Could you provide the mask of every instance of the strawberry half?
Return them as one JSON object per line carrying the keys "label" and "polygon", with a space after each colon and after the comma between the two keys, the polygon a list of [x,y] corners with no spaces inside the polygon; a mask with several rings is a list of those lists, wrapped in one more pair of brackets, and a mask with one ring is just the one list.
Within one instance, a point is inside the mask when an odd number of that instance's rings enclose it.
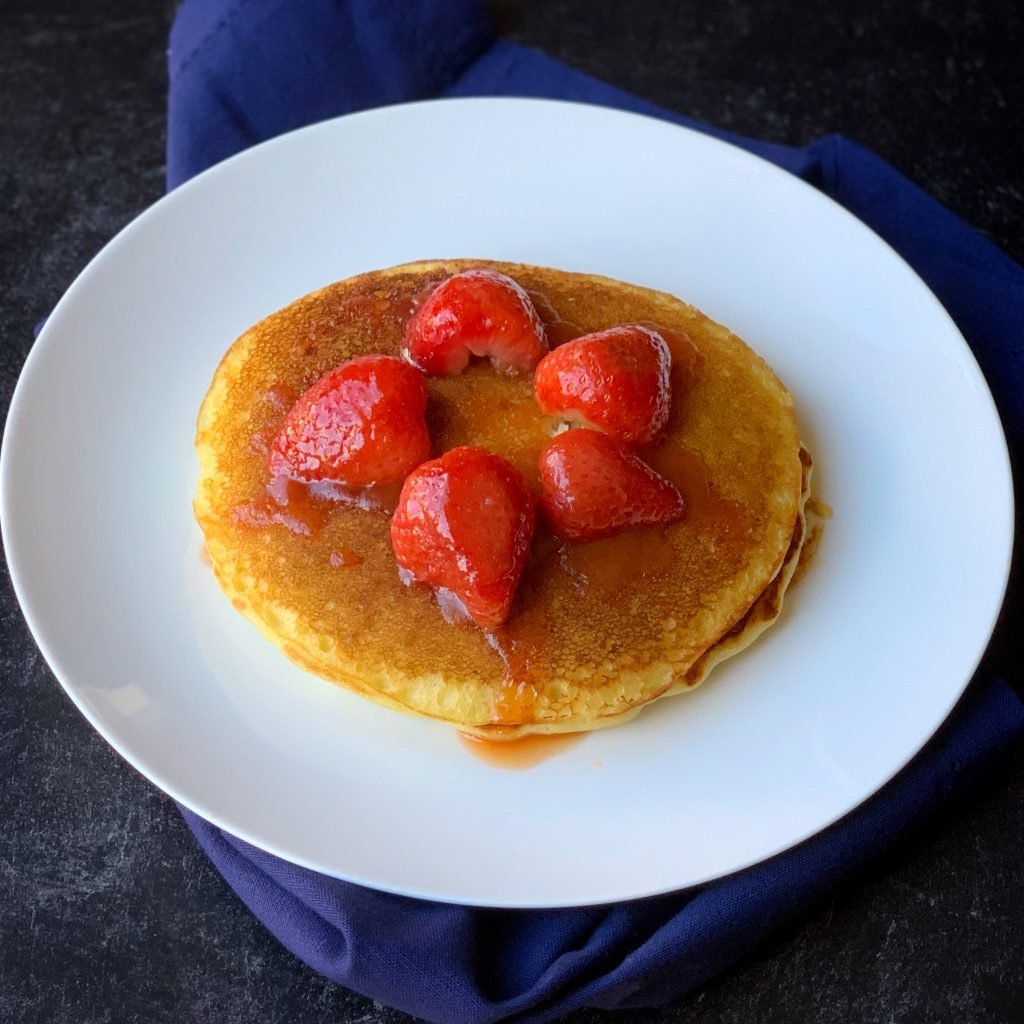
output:
{"label": "strawberry half", "polygon": [[685,512],[685,502],[678,489],[613,438],[593,430],[579,428],[566,431],[547,444],[540,454],[541,505],[546,518],[556,535],[571,541],[595,540],[636,528],[667,524],[678,520]]}
{"label": "strawberry half", "polygon": [[671,406],[671,353],[663,337],[656,331],[637,325],[615,327],[580,337],[551,351],[537,366],[534,385],[537,401],[546,414],[582,421],[632,446],[641,446],[655,441],[667,424]]}
{"label": "strawberry half", "polygon": [[473,619],[485,630],[495,629],[507,618],[526,561],[535,526],[535,501],[522,475],[509,462],[481,448],[463,445],[415,469],[406,480],[391,525],[391,542],[399,566],[417,580],[442,591],[437,595],[443,608],[453,594]]}
{"label": "strawberry half", "polygon": [[543,325],[528,294],[511,278],[491,270],[481,268],[463,272],[447,279],[433,290],[406,325],[403,355],[425,372],[436,375],[459,374],[467,365],[471,355],[489,357],[497,369],[504,372],[531,372],[548,350]]}
{"label": "strawberry half", "polygon": [[400,481],[429,455],[430,441],[424,416],[428,398],[423,374],[396,357],[376,355],[353,359],[332,370],[302,394],[291,409],[270,448],[269,461],[272,472],[307,483],[329,481],[359,487]]}

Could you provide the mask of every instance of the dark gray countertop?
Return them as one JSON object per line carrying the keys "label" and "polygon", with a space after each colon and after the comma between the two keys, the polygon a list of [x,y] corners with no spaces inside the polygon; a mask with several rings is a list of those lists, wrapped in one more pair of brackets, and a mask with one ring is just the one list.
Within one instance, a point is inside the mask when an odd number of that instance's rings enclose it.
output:
{"label": "dark gray countertop", "polygon": [[[268,936],[198,852],[171,802],[108,749],[65,697],[36,650],[5,577],[0,592],[4,689],[0,710],[0,1022],[131,1022],[396,1021],[408,1019],[318,978]],[[911,0],[903,4],[706,2],[533,0],[495,4],[504,33],[670,108],[751,135],[797,144],[839,130],[871,147],[1019,259],[1024,261],[1024,17],[1016,0]],[[1020,854],[1024,825],[1024,751],[1019,748],[992,771],[968,803],[951,808],[793,927],[712,984],[669,1010],[625,1014],[627,1021],[719,1022],[1006,1022],[1024,1020],[1024,877]],[[38,322],[100,245],[162,193],[166,35],[173,4],[130,0],[5,0],[0,5],[0,387],[5,408]],[[578,1024],[610,1017],[586,1011],[572,1018]]]}

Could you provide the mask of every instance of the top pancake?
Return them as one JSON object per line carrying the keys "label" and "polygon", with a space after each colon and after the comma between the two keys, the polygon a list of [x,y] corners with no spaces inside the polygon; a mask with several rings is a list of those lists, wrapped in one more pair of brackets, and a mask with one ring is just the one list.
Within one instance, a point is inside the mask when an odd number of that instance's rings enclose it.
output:
{"label": "top pancake", "polygon": [[[409,264],[345,280],[298,300],[254,326],[234,343],[219,366],[199,414],[196,442],[202,471],[195,506],[217,577],[234,602],[298,664],[391,706],[439,718],[483,734],[498,726],[506,733],[593,728],[619,718],[677,686],[702,655],[739,623],[781,568],[800,518],[802,478],[799,436],[791,397],[763,361],[730,331],[672,296],[609,279],[517,264],[456,260]],[[568,321],[587,332],[629,322],[650,322],[662,330],[673,352],[673,414],[663,443],[642,455],[678,484],[690,506],[684,519],[662,531],[636,531],[592,544],[560,544],[540,530],[507,624],[491,637],[472,625],[445,623],[428,588],[401,584],[390,544],[387,514],[294,496],[290,505],[268,522],[266,448],[294,399],[323,373],[355,355],[399,352],[403,328],[418,295],[450,274],[483,265],[508,274],[533,294],[545,321]],[[538,453],[559,425],[539,412],[529,380],[504,377],[482,362],[457,377],[429,378],[428,419],[435,455],[459,444],[478,444],[506,457],[536,482]],[[548,330],[553,342],[571,332],[562,322]]]}

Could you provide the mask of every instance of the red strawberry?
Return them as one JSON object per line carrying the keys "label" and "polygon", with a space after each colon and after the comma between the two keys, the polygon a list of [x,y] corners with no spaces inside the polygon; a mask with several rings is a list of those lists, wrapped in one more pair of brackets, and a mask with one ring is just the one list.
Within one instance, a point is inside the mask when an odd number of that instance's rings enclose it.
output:
{"label": "red strawberry", "polygon": [[541,507],[554,532],[563,538],[572,541],[595,540],[635,528],[671,523],[684,515],[685,503],[678,489],[613,438],[596,431],[581,428],[567,431],[547,444],[540,454]]}
{"label": "red strawberry", "polygon": [[486,630],[494,629],[506,619],[527,557],[535,525],[534,498],[521,474],[509,462],[481,448],[463,445],[415,469],[406,480],[391,525],[392,546],[399,566],[419,581],[439,589],[438,598],[442,604],[453,594],[473,619]]}
{"label": "red strawberry", "polygon": [[332,370],[301,395],[288,414],[270,450],[269,460],[272,472],[304,482],[332,481],[355,487],[400,481],[429,455],[430,441],[424,417],[427,395],[423,374],[396,357],[376,355],[353,359]]}
{"label": "red strawberry", "polygon": [[580,337],[559,347],[545,356],[536,369],[534,386],[538,402],[545,413],[585,422],[629,445],[640,446],[653,442],[666,427],[671,405],[671,353],[663,337],[656,331],[637,325],[615,327]]}
{"label": "red strawberry", "polygon": [[467,366],[470,355],[489,357],[497,369],[506,372],[530,372],[548,350],[543,325],[527,293],[511,278],[491,270],[482,268],[466,271],[449,278],[434,289],[406,325],[403,353],[408,360],[428,373],[436,375],[458,374]]}

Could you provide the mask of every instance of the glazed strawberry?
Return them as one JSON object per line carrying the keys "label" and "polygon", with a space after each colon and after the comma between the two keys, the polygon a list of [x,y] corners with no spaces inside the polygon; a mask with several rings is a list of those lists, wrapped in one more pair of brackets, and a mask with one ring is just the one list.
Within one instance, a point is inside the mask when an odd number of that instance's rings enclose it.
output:
{"label": "glazed strawberry", "polygon": [[540,454],[541,505],[546,518],[556,534],[565,539],[574,541],[595,540],[635,528],[667,524],[679,519],[685,511],[684,499],[674,485],[658,474],[624,446],[607,435],[589,429],[579,428],[562,433],[546,445]]}
{"label": "glazed strawberry", "polygon": [[616,327],[582,336],[559,347],[545,356],[536,369],[534,386],[537,401],[545,413],[585,422],[631,446],[641,446],[655,441],[667,425],[671,404],[671,353],[664,339],[656,331],[637,325]]}
{"label": "glazed strawberry", "polygon": [[434,289],[406,325],[403,353],[409,361],[428,373],[436,375],[459,374],[467,365],[471,355],[489,357],[496,368],[504,372],[531,372],[548,350],[543,325],[528,294],[511,278],[491,270],[481,268],[466,271],[449,278]]}
{"label": "glazed strawberry", "polygon": [[458,447],[414,470],[406,480],[391,525],[392,546],[399,566],[417,580],[438,589],[439,603],[454,595],[479,625],[489,631],[500,625],[508,615],[527,557],[535,525],[535,500],[520,472],[505,460],[479,447]]}
{"label": "glazed strawberry", "polygon": [[400,481],[429,455],[430,441],[424,417],[427,395],[424,377],[420,372],[397,357],[377,355],[353,359],[332,370],[301,395],[288,414],[269,452],[271,472],[305,482],[330,481],[356,487]]}

